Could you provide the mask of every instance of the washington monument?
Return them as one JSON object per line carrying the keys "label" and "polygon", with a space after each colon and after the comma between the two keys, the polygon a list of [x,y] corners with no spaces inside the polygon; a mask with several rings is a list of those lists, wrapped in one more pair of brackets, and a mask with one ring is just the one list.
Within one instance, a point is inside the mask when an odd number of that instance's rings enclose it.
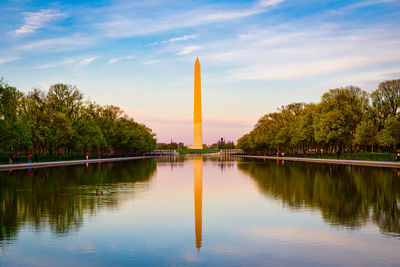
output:
{"label": "washington monument", "polygon": [[200,64],[198,59],[197,57],[194,67],[194,117],[193,140],[193,146],[190,148],[197,149],[202,149],[203,147],[202,136],[202,116],[201,93],[201,75]]}

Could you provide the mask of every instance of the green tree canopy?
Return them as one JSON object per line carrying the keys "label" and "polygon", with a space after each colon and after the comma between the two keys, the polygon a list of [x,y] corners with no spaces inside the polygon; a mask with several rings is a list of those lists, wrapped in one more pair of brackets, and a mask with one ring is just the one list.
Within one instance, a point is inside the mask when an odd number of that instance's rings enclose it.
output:
{"label": "green tree canopy", "polygon": [[331,89],[322,95],[320,103],[315,104],[295,103],[281,107],[278,111],[264,115],[258,121],[252,131],[238,140],[238,147],[256,153],[263,152],[286,151],[308,153],[308,152],[333,151],[340,149],[356,150],[361,147],[365,150],[368,145],[372,150],[381,144],[380,149],[396,149],[400,139],[400,117],[397,112],[400,105],[400,79],[380,83],[378,89],[370,95],[359,87],[351,86],[343,88]]}
{"label": "green tree canopy", "polygon": [[73,152],[111,153],[128,154],[154,150],[156,143],[155,134],[146,126],[136,122],[130,118],[118,107],[110,105],[106,106],[101,106],[89,101],[84,100],[83,93],[74,86],[59,83],[52,85],[47,93],[35,88],[25,95],[16,89],[1,81],[0,86],[0,149],[7,150],[12,149],[16,151],[20,150],[53,154],[57,152],[63,154]]}

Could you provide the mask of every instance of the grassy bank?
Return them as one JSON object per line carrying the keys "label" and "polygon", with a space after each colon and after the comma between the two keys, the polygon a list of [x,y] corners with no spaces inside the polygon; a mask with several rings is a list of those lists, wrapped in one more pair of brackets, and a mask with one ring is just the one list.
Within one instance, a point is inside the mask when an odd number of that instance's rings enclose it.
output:
{"label": "grassy bank", "polygon": [[[38,155],[37,160],[37,162],[42,162],[61,161],[78,160],[82,160],[86,159],[86,153],[72,153],[68,155],[54,154],[56,155]],[[18,162],[15,161],[15,158],[13,158],[13,164],[22,163],[28,163],[28,155],[20,153]],[[4,152],[0,152],[0,164],[8,164],[9,162],[8,157],[8,153]],[[107,154],[101,156],[100,158],[98,154],[89,154],[89,159],[109,158]],[[119,155],[110,155],[110,158],[115,158],[142,155],[139,153],[135,154]],[[34,158],[32,155],[32,160],[33,162]]]}
{"label": "grassy bank", "polygon": [[[371,152],[367,153],[343,153],[340,155],[339,159],[350,160],[359,160],[378,161],[395,161],[395,158],[396,154],[394,153],[374,153]],[[304,154],[306,155],[300,154],[292,154],[290,155],[286,155],[284,156],[291,157],[302,157],[311,158],[330,159],[337,159],[337,155],[335,154]]]}
{"label": "grassy bank", "polygon": [[218,149],[176,149],[175,151],[182,155],[189,154],[199,154],[214,153],[219,152],[222,150]]}

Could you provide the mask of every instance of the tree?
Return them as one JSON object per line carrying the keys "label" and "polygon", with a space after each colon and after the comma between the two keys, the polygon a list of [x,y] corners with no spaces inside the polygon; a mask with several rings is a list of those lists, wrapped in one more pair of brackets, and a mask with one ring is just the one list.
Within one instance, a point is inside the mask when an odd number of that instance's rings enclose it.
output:
{"label": "tree", "polygon": [[16,89],[3,82],[3,79],[0,79],[0,145],[10,150],[15,144],[16,139],[20,131],[18,127],[17,121],[19,110],[19,105],[22,98],[23,94]]}
{"label": "tree", "polygon": [[373,146],[376,142],[377,138],[377,129],[373,121],[371,120],[364,120],[357,126],[356,131],[354,137],[354,144],[361,146],[364,146],[364,151],[366,151],[366,146],[368,145],[372,145],[372,149],[371,149],[373,152]]}
{"label": "tree", "polygon": [[390,114],[385,121],[384,129],[381,130],[379,134],[379,140],[382,145],[387,146],[393,146],[393,150],[396,150],[397,146],[397,143],[400,139],[400,122],[396,117],[391,114]]}
{"label": "tree", "polygon": [[47,105],[45,93],[39,89],[35,89],[29,93],[24,99],[21,104],[21,118],[27,128],[25,133],[29,133],[30,140],[30,144],[34,152],[40,151],[45,149],[46,145],[46,138],[48,135],[48,125],[49,119],[46,105]]}
{"label": "tree", "polygon": [[311,148],[318,151],[331,152],[340,149],[355,149],[359,147],[373,146],[377,144],[385,146],[392,146],[395,150],[400,138],[400,118],[397,111],[400,104],[396,102],[400,80],[382,82],[378,88],[371,96],[360,88],[353,86],[343,88],[331,89],[321,97],[320,103],[314,104],[295,103],[281,107],[278,111],[262,116],[254,127],[252,131],[238,140],[238,147],[250,152],[260,153],[271,152],[278,150],[288,149],[292,151],[300,149],[303,153]]}
{"label": "tree", "polygon": [[314,104],[308,104],[304,109],[303,113],[298,118],[294,127],[291,140],[291,144],[295,147],[302,148],[304,154],[305,148],[309,149],[315,142],[313,123],[314,113],[316,105]]}
{"label": "tree", "polygon": [[75,124],[73,134],[74,134],[73,141],[73,147],[75,151],[98,151],[105,152],[100,148],[104,147],[106,142],[102,131],[100,127],[96,121],[96,105],[89,102],[89,104],[84,106],[80,107],[79,118]]}
{"label": "tree", "polygon": [[75,86],[58,83],[51,86],[47,94],[39,89],[34,89],[25,96],[15,88],[5,84],[1,79],[0,84],[0,149],[11,149],[46,153],[49,152],[53,155],[58,152],[64,155],[76,152],[82,153],[89,152],[95,153],[118,152],[126,154],[150,151],[155,148],[155,134],[143,124],[139,124],[125,114],[118,106],[100,106],[92,102],[83,100],[83,94]]}
{"label": "tree", "polygon": [[350,87],[329,90],[329,92],[324,94],[321,99],[321,103],[317,106],[314,119],[314,128],[315,138],[317,142],[321,142],[327,145],[331,145],[341,147],[348,145],[352,145],[354,136],[357,126],[360,122],[365,114],[368,106],[368,94],[357,87],[349,86]]}
{"label": "tree", "polygon": [[286,106],[282,106],[279,110],[280,112],[280,116],[276,116],[276,123],[275,127],[277,127],[275,137],[273,142],[277,150],[284,149],[290,149],[290,146],[293,145],[292,139],[294,134],[294,132],[298,123],[298,119],[304,111],[305,105],[304,103],[293,103]]}
{"label": "tree", "polygon": [[379,129],[383,129],[386,118],[390,115],[397,116],[399,105],[400,107],[400,79],[395,80],[385,81],[380,83],[377,90],[371,94],[372,105],[377,111],[378,118],[379,122]]}
{"label": "tree", "polygon": [[77,125],[82,118],[80,115],[81,108],[83,104],[83,95],[75,86],[63,84],[55,84],[51,86],[47,95],[47,105],[49,117],[48,127],[49,125],[49,134],[48,138],[53,152],[55,150],[64,153],[73,147],[73,138],[74,138]]}
{"label": "tree", "polygon": [[237,147],[240,149],[246,150],[250,150],[250,142],[249,137],[250,139],[250,134],[246,134],[244,135],[240,138],[238,139],[237,143]]}

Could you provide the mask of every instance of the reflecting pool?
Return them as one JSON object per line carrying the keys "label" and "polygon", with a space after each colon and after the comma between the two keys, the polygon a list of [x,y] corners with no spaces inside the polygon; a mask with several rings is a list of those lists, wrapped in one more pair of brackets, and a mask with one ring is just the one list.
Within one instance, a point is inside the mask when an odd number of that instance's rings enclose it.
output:
{"label": "reflecting pool", "polygon": [[[231,158],[187,157],[183,158],[156,159],[0,172],[0,266],[85,266],[89,265],[110,266],[144,265],[171,266],[211,265],[216,266],[276,266],[400,265],[400,172],[394,169],[277,161],[248,160]],[[103,193],[96,194],[96,189]]]}

